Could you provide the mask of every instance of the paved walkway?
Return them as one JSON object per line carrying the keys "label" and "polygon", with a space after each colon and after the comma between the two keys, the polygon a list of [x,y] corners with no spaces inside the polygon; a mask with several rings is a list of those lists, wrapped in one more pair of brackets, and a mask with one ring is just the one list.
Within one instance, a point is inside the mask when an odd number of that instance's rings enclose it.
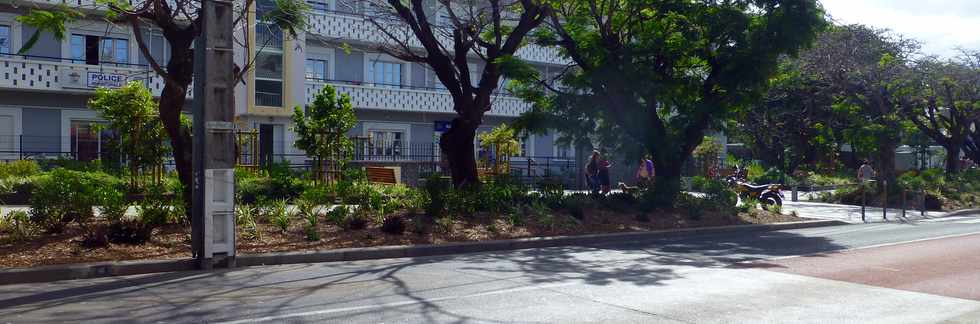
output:
{"label": "paved walkway", "polygon": [[[818,219],[839,220],[852,223],[863,223],[861,215],[861,206],[846,205],[812,202],[793,202],[788,200],[783,203],[783,212],[788,213],[795,212],[801,217]],[[924,214],[917,210],[906,210],[904,219],[902,216],[902,210],[889,208],[885,216],[881,207],[868,207],[864,210],[867,222],[897,221],[912,221],[931,218],[946,217],[949,212],[928,211]]]}

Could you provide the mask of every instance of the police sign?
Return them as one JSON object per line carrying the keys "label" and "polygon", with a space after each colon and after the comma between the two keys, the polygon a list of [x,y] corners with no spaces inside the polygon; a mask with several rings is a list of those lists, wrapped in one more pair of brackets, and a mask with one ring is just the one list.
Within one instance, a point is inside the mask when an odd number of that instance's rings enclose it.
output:
{"label": "police sign", "polygon": [[126,81],[126,76],[118,74],[112,74],[100,72],[93,72],[89,71],[87,74],[87,80],[86,85],[90,88],[106,87],[111,88],[119,88],[123,87]]}

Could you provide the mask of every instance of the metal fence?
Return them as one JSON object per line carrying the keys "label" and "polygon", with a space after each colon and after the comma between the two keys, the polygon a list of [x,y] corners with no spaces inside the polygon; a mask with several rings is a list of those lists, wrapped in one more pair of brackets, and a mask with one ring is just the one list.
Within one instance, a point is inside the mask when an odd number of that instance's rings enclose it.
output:
{"label": "metal fence", "polygon": [[[52,136],[0,135],[0,161],[29,160],[48,160],[63,159],[81,161],[112,161],[124,166],[127,162],[124,155],[113,150],[107,138],[87,138],[75,136]],[[351,164],[356,166],[389,165],[412,169],[412,175],[422,179],[432,175],[449,176],[438,143],[423,142],[410,143],[392,140],[384,141],[356,136],[353,140],[353,150],[348,155]],[[541,155],[510,157],[507,173],[529,184],[537,184],[546,179],[563,183],[568,189],[578,189],[578,163],[571,157],[561,157]],[[276,163],[286,165],[299,173],[313,171],[314,159],[304,153],[281,153],[293,143],[266,141],[264,147],[261,139],[257,140],[240,142],[237,151],[239,164],[263,167]],[[164,168],[169,171],[175,170],[172,155],[164,159]]]}

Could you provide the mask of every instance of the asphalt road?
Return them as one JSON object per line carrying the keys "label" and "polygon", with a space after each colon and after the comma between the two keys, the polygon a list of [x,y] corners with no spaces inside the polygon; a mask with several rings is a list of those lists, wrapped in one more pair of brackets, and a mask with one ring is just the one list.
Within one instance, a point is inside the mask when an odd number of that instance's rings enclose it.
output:
{"label": "asphalt road", "polygon": [[36,284],[0,286],[0,322],[23,323],[100,322],[323,323],[535,322],[558,323],[593,322],[676,323],[980,323],[980,249],[980,216],[918,221],[914,224],[878,223],[749,234],[715,235],[585,247],[564,247],[436,257],[259,267],[211,272],[187,272]]}

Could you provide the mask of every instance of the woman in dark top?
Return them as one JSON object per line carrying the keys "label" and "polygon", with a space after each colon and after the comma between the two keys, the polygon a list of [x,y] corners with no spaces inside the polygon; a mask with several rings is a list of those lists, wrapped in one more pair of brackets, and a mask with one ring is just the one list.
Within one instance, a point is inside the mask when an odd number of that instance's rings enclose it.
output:
{"label": "woman in dark top", "polygon": [[609,169],[611,166],[611,162],[605,159],[600,157],[600,161],[598,164],[598,176],[602,194],[607,194],[611,191]]}

